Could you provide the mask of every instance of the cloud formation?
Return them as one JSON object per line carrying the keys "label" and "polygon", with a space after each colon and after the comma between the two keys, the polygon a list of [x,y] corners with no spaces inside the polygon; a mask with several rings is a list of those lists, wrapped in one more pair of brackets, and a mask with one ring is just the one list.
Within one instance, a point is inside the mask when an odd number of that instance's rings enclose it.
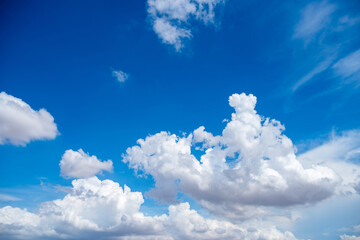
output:
{"label": "cloud formation", "polygon": [[117,81],[121,82],[125,82],[129,77],[130,76],[126,73],[120,70],[113,70],[112,72],[112,76],[116,78],[117,80]]}
{"label": "cloud formation", "polygon": [[107,171],[111,172],[113,169],[113,161],[109,160],[101,162],[96,156],[91,156],[80,149],[77,152],[70,149],[65,151],[60,162],[61,175],[66,178],[86,178],[94,176],[99,173],[103,171]]}
{"label": "cloud formation", "polygon": [[29,105],[20,99],[12,96],[4,92],[0,92],[0,145],[10,143],[16,145],[21,145],[23,146],[33,140],[37,140],[54,139],[59,133],[53,117],[50,113],[43,109],[36,111],[32,109]]}
{"label": "cloud formation", "polygon": [[360,187],[360,168],[359,164],[360,154],[360,130],[354,130],[345,132],[340,135],[333,135],[329,140],[314,148],[298,156],[298,158],[305,167],[315,166],[325,166],[333,169],[342,180],[342,184],[337,186],[337,192],[343,194],[356,193],[359,185]]}
{"label": "cloud formation", "polygon": [[[199,201],[202,206],[221,216],[239,218],[253,217],[254,209],[256,214],[264,214],[264,210],[258,209],[259,206],[288,206],[309,203],[315,203],[331,196],[341,179],[328,167],[316,165],[304,168],[295,155],[295,149],[290,139],[282,134],[284,127],[279,121],[262,117],[255,112],[256,99],[255,95],[233,94],[229,99],[229,104],[235,110],[221,135],[217,136],[205,131],[203,126],[187,136],[181,137],[165,132],[160,133],[138,140],[138,145],[127,149],[126,153],[123,157],[123,161],[138,172],[151,175],[155,181],[155,188],[148,193],[153,197],[163,202],[174,202],[179,191],[189,195]],[[199,159],[194,156],[193,152],[195,148],[204,152]],[[248,215],[250,209],[252,214]]]}
{"label": "cloud formation", "polygon": [[327,26],[331,21],[331,14],[336,10],[336,6],[327,2],[326,0],[321,2],[315,2],[311,3],[304,8],[301,13],[301,19],[297,25],[294,34],[294,38],[308,39],[312,37]]}
{"label": "cloud formation", "polygon": [[356,74],[358,74],[359,79],[357,79],[359,82],[360,78],[360,49],[357,50],[344,57],[335,63],[333,66],[335,73],[343,77],[344,78],[350,77]]}
{"label": "cloud formation", "polygon": [[37,239],[41,238],[56,239],[115,239],[155,239],[176,239],[180,240],[193,239],[272,239],[295,239],[292,233],[288,232],[283,233],[271,226],[248,230],[229,222],[203,218],[195,210],[191,210],[188,202],[169,206],[169,213],[158,216],[149,217],[140,212],[140,206],[144,201],[141,192],[133,192],[125,185],[123,189],[119,184],[110,180],[101,181],[95,177],[87,179],[80,179],[72,181],[73,187],[71,192],[62,199],[43,203],[35,214],[22,209],[7,206],[0,209],[0,237],[6,237],[6,239]]}
{"label": "cloud formation", "polygon": [[153,29],[163,43],[173,45],[178,52],[183,46],[183,40],[192,38],[190,20],[196,20],[201,21],[206,24],[213,23],[215,14],[214,9],[219,4],[224,2],[224,0],[147,0],[148,8],[148,13],[152,21]]}

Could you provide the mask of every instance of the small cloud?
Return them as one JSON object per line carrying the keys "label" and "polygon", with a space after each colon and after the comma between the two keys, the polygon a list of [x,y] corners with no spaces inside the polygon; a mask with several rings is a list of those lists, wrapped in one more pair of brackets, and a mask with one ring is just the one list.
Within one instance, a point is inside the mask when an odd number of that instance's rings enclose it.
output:
{"label": "small cloud", "polygon": [[188,22],[193,19],[201,21],[205,24],[209,23],[214,24],[215,13],[214,8],[225,1],[223,0],[181,0],[177,1],[171,0],[148,0],[147,3],[148,7],[147,11],[152,21],[153,29],[163,43],[171,45],[179,52],[183,46],[183,42],[187,39],[191,39],[192,36],[191,31],[191,26]]}
{"label": "small cloud", "polygon": [[65,151],[64,155],[63,155],[59,165],[61,169],[61,175],[66,178],[86,178],[94,176],[99,173],[103,171],[107,171],[111,172],[113,169],[113,161],[109,160],[101,162],[96,156],[91,156],[80,149],[78,151],[74,151],[70,149],[70,150]]}
{"label": "small cloud", "polygon": [[20,99],[1,91],[0,96],[0,145],[10,143],[14,145],[20,145],[24,146],[32,140],[54,139],[59,133],[53,117],[50,113],[43,109],[37,111],[32,109],[29,105]]}
{"label": "small cloud", "polygon": [[129,77],[130,76],[126,73],[120,70],[113,70],[112,72],[112,76],[116,78],[119,82],[125,82]]}
{"label": "small cloud", "polygon": [[17,201],[21,200],[21,199],[11,195],[0,193],[0,202],[6,202],[13,201]]}

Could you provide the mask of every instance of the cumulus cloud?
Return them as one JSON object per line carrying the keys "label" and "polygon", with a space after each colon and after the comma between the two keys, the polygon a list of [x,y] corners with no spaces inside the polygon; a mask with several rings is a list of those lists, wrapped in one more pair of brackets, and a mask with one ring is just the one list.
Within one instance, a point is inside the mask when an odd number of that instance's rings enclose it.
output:
{"label": "cumulus cloud", "polygon": [[125,82],[129,77],[130,76],[126,73],[120,70],[113,70],[112,72],[112,76],[116,78],[117,80],[117,81],[121,82]]}
{"label": "cumulus cloud", "polygon": [[4,92],[0,92],[0,145],[8,143],[16,145],[25,145],[33,140],[54,139],[59,133],[57,129],[57,126],[54,122],[53,116],[44,109],[41,109],[37,111],[33,110],[29,105],[20,99],[12,96]]}
{"label": "cumulus cloud", "polygon": [[350,235],[349,235],[343,234],[345,235],[341,235],[340,238],[342,240],[360,240],[360,236]]}
{"label": "cumulus cloud", "polygon": [[311,3],[304,8],[301,14],[302,15],[300,20],[296,27],[295,26],[294,38],[308,39],[312,37],[317,33],[326,27],[331,21],[331,14],[336,10],[336,6],[327,2],[326,0],[321,2],[315,2]]}
{"label": "cumulus cloud", "polygon": [[103,171],[113,171],[113,161],[109,160],[101,162],[96,156],[91,156],[80,149],[77,151],[70,150],[65,151],[60,162],[61,175],[66,178],[85,178],[93,176]]}
{"label": "cumulus cloud", "polygon": [[[295,154],[295,149],[290,139],[283,134],[284,126],[277,120],[262,117],[255,112],[256,96],[242,94],[230,95],[229,103],[235,110],[221,135],[217,136],[205,131],[204,127],[199,128],[189,135],[181,137],[166,132],[162,132],[138,141],[138,145],[127,149],[126,153],[122,160],[139,173],[149,174],[155,179],[155,188],[149,192],[150,196],[164,202],[173,202],[179,191],[187,194],[199,201],[201,205],[216,214],[224,216],[233,216],[239,218],[249,215],[248,209],[255,208],[258,215],[265,211],[256,207],[263,206],[288,206],[309,203],[315,203],[331,196],[340,180],[333,170],[327,167],[318,165],[310,166],[305,168],[298,160]],[[194,147],[203,150],[203,154],[198,160],[192,153]]]}
{"label": "cumulus cloud", "polygon": [[158,216],[145,216],[140,210],[140,206],[144,202],[142,194],[138,192],[133,192],[125,185],[123,189],[119,184],[110,180],[101,181],[95,177],[87,179],[74,180],[71,192],[62,199],[43,203],[36,213],[31,213],[24,209],[15,208],[8,206],[0,209],[0,236],[10,239],[37,239],[41,238],[62,239],[166,239],[186,239],[264,239],[295,239],[294,235],[289,232],[282,233],[273,226],[255,229],[245,229],[230,222],[204,218],[195,211],[191,209],[189,203],[184,203],[169,206],[169,213]]}
{"label": "cumulus cloud", "polygon": [[337,192],[345,194],[352,193],[356,193],[360,185],[360,168],[359,164],[360,156],[360,130],[354,130],[345,132],[340,135],[333,135],[329,140],[314,148],[302,154],[298,157],[302,164],[307,167],[314,166],[325,166],[333,169],[342,180],[342,184],[337,187]]}
{"label": "cumulus cloud", "polygon": [[153,24],[153,29],[163,43],[173,45],[178,52],[183,46],[183,40],[192,38],[191,27],[189,21],[194,19],[201,21],[206,24],[214,22],[215,13],[214,12],[214,8],[219,4],[224,2],[224,0],[148,0],[148,12]]}

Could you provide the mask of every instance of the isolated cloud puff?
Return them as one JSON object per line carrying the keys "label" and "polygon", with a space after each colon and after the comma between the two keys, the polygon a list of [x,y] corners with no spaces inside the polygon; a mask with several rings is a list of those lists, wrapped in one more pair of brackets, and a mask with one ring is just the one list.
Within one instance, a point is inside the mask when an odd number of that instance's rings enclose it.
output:
{"label": "isolated cloud puff", "polygon": [[214,15],[215,17],[214,8],[219,4],[224,2],[224,0],[148,0],[148,13],[152,21],[154,30],[163,43],[173,45],[178,52],[183,46],[183,40],[192,38],[191,27],[189,21],[193,19],[201,21],[206,24],[214,22]]}
{"label": "isolated cloud puff", "polygon": [[117,81],[121,82],[125,82],[129,77],[130,76],[126,73],[120,70],[116,70],[112,71],[112,76],[116,78],[117,80]]}
{"label": "isolated cloud puff", "polygon": [[[139,173],[151,175],[155,181],[155,188],[148,193],[153,197],[163,202],[174,202],[179,191],[189,195],[199,201],[201,205],[214,213],[227,217],[231,216],[235,218],[253,217],[254,211],[261,215],[265,211],[256,207],[263,206],[287,206],[318,202],[331,196],[340,180],[336,173],[328,167],[317,165],[305,167],[299,162],[295,154],[295,149],[290,139],[282,134],[284,127],[281,123],[273,119],[264,118],[257,114],[254,108],[257,100],[255,96],[242,94],[231,95],[228,102],[235,110],[221,135],[217,136],[205,131],[204,127],[199,128],[189,135],[181,137],[165,132],[160,133],[138,140],[138,145],[127,149],[126,153],[122,160]],[[204,151],[198,160],[193,153],[194,149]],[[248,209],[253,213],[249,215]]]}
{"label": "isolated cloud puff", "polygon": [[65,151],[60,162],[61,175],[66,178],[86,178],[94,176],[99,173],[103,171],[107,171],[111,172],[113,169],[113,161],[109,160],[101,162],[96,156],[91,156],[80,149],[77,152],[70,149]]}
{"label": "isolated cloud puff", "polygon": [[25,209],[13,208],[8,206],[0,209],[0,236],[9,239],[37,239],[41,238],[62,239],[115,239],[165,239],[175,239],[179,240],[194,239],[271,239],[296,239],[291,232],[282,233],[274,227],[270,227],[247,230],[229,222],[203,218],[195,210],[191,210],[188,202],[169,206],[169,213],[154,217],[145,216],[139,209],[144,200],[141,192],[133,192],[125,185],[123,189],[119,184],[110,180],[101,181],[95,177],[87,179],[74,180],[72,191],[62,199],[43,203],[36,213],[30,213]]}
{"label": "isolated cloud puff", "polygon": [[54,122],[53,116],[44,109],[41,109],[37,111],[33,110],[29,105],[20,99],[12,96],[4,92],[0,92],[0,145],[8,143],[16,145],[25,145],[33,140],[54,139],[59,133],[57,129],[57,126]]}

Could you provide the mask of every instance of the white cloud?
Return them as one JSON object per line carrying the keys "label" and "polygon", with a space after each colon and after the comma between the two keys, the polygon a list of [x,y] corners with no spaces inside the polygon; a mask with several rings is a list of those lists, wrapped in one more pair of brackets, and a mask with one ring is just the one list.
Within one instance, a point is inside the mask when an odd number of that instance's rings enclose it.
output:
{"label": "white cloud", "polygon": [[357,181],[360,180],[360,167],[358,163],[360,159],[360,130],[354,130],[352,131],[348,131],[339,136],[335,135],[329,140],[318,146],[302,154],[298,157],[302,164],[307,167],[314,166],[325,166],[334,170],[342,179],[342,184],[338,186],[339,193],[355,193],[357,189]]}
{"label": "white cloud", "polygon": [[120,70],[113,70],[112,72],[112,76],[116,78],[119,82],[125,82],[129,77],[130,76],[126,73]]}
{"label": "white cloud", "polygon": [[311,80],[317,75],[328,69],[328,68],[334,60],[335,58],[335,56],[330,56],[328,57],[317,65],[317,66],[304,76],[297,82],[293,85],[292,90],[293,91],[295,92],[297,90],[302,86],[307,83]]}
{"label": "white cloud", "polygon": [[148,0],[148,13],[153,22],[153,27],[155,32],[165,45],[166,44],[173,45],[178,52],[183,46],[183,40],[192,38],[189,21],[191,19],[199,20],[205,23],[213,23],[215,14],[214,9],[217,5],[223,2],[223,0]]}
{"label": "white cloud", "polygon": [[291,232],[282,233],[273,226],[261,227],[256,226],[252,229],[245,229],[229,222],[203,218],[195,210],[191,210],[188,202],[169,206],[169,214],[151,217],[147,216],[140,212],[140,206],[144,202],[142,194],[138,192],[132,192],[126,185],[122,188],[116,183],[110,180],[101,181],[95,177],[94,178],[74,180],[72,191],[62,199],[43,203],[35,214],[18,208],[6,207],[0,209],[0,232],[8,239],[37,239],[42,238],[63,239],[170,239],[186,240],[191,239],[263,239],[296,239]]}
{"label": "white cloud", "polygon": [[0,201],[17,201],[22,200],[14,196],[7,194],[0,193]]}
{"label": "white cloud", "polygon": [[44,109],[41,109],[37,111],[33,110],[29,105],[20,99],[7,94],[4,92],[0,92],[0,145],[8,143],[16,145],[25,145],[32,140],[54,139],[59,134],[53,116]]}
{"label": "white cloud", "polygon": [[342,240],[360,240],[360,236],[350,235],[349,235],[343,234],[345,235],[341,235],[340,238]]}
{"label": "white cloud", "polygon": [[[265,211],[256,207],[263,206],[286,206],[318,202],[332,195],[336,186],[339,182],[339,178],[330,168],[322,166],[312,166],[304,168],[296,158],[294,146],[289,138],[282,134],[284,127],[276,120],[265,119],[256,113],[254,109],[257,101],[255,95],[235,94],[229,97],[229,104],[236,110],[220,136],[214,136],[206,131],[201,127],[188,136],[182,137],[163,132],[138,140],[139,145],[127,149],[123,161],[136,170],[153,176],[155,183],[155,188],[150,191],[150,195],[164,202],[170,202],[174,200],[178,191],[188,194],[200,202],[202,206],[217,214],[228,217],[232,215],[241,218],[255,214],[260,214]],[[200,146],[205,151],[199,160],[192,153],[192,147]],[[249,214],[248,209],[253,209]]]}
{"label": "white cloud", "polygon": [[349,77],[355,74],[360,72],[360,49],[356,51],[355,51],[336,62],[333,66],[333,68],[335,71],[335,73],[343,77]]}
{"label": "white cloud", "polygon": [[302,11],[301,18],[299,22],[295,28],[294,38],[308,39],[312,37],[317,33],[323,29],[331,22],[331,17],[330,19],[331,14],[335,11],[336,7],[335,5],[331,4],[326,1],[316,2],[311,3],[305,7]]}
{"label": "white cloud", "polygon": [[103,162],[99,160],[96,156],[91,156],[80,149],[77,151],[70,150],[65,151],[60,162],[61,175],[67,178],[85,178],[93,176],[103,171],[113,171],[113,161],[109,160]]}

